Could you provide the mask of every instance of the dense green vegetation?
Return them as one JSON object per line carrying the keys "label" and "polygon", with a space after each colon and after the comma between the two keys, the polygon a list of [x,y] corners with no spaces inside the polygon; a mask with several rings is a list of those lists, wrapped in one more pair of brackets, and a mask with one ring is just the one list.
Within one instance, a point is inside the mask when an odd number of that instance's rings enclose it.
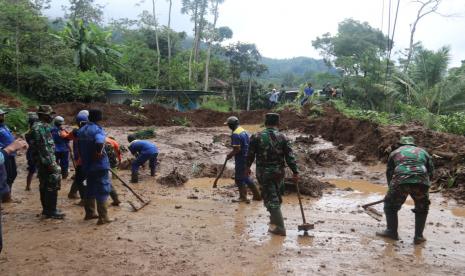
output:
{"label": "dense green vegetation", "polygon": [[105,91],[112,88],[123,88],[134,93],[143,88],[170,89],[194,89],[209,90],[214,80],[221,80],[230,85],[213,88],[222,91],[227,91],[225,99],[207,98],[201,107],[222,111],[237,109],[253,109],[267,107],[268,91],[273,88],[298,89],[302,92],[306,82],[311,81],[318,91],[328,82],[340,88],[345,96],[335,105],[349,116],[376,121],[384,124],[420,121],[432,129],[461,134],[465,131],[464,109],[465,103],[465,62],[458,68],[449,68],[449,47],[445,46],[435,50],[427,49],[418,41],[414,41],[413,29],[411,48],[398,60],[393,60],[390,55],[395,41],[368,24],[350,18],[339,23],[337,34],[326,33],[312,41],[313,47],[321,52],[323,61],[303,57],[281,60],[263,58],[254,44],[237,42],[225,46],[221,43],[233,36],[233,30],[225,26],[217,26],[219,15],[218,8],[225,0],[182,0],[182,12],[190,17],[194,30],[192,34],[171,30],[171,15],[166,25],[160,23],[157,17],[157,8],[152,0],[152,11],[142,11],[137,20],[119,19],[104,25],[102,7],[95,4],[93,0],[70,0],[65,17],[54,21],[43,16],[42,12],[47,6],[50,0],[0,0],[0,86],[31,99],[48,103],[71,101],[92,101],[102,99]]}

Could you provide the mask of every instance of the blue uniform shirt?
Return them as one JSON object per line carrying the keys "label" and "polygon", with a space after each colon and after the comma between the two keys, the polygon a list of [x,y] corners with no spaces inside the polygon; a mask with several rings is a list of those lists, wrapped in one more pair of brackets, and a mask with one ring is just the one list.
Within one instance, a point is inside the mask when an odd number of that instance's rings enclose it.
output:
{"label": "blue uniform shirt", "polygon": [[310,96],[314,93],[314,89],[311,87],[306,87],[304,91],[306,96]]}
{"label": "blue uniform shirt", "polygon": [[236,153],[235,159],[236,163],[239,162],[245,162],[248,152],[250,139],[248,134],[245,129],[241,128],[243,127],[239,127],[232,133],[231,138],[231,144],[233,147],[236,146],[240,146],[241,150],[237,155]]}
{"label": "blue uniform shirt", "polygon": [[4,151],[0,150],[0,197],[2,197],[2,196],[10,191],[7,181],[6,169],[4,164],[5,160],[7,154]]}
{"label": "blue uniform shirt", "polygon": [[132,154],[136,154],[137,153],[142,155],[143,154],[154,154],[159,153],[157,146],[153,143],[149,141],[143,140],[135,140],[129,145],[129,149]]}
{"label": "blue uniform shirt", "polygon": [[69,140],[60,137],[60,131],[61,129],[55,126],[51,129],[52,136],[55,144],[55,152],[68,152],[69,150]]}
{"label": "blue uniform shirt", "polygon": [[[4,124],[0,124],[0,149],[2,149],[8,146],[12,143],[14,142],[15,138],[8,127]],[[16,154],[12,154],[13,157]]]}
{"label": "blue uniform shirt", "polygon": [[97,159],[98,148],[97,144],[104,145],[106,135],[103,129],[99,125],[90,122],[78,130],[78,144],[79,154],[82,163],[82,167],[85,172],[92,172],[104,170],[110,170],[110,165],[109,160],[107,154],[103,148],[102,153],[102,157]]}

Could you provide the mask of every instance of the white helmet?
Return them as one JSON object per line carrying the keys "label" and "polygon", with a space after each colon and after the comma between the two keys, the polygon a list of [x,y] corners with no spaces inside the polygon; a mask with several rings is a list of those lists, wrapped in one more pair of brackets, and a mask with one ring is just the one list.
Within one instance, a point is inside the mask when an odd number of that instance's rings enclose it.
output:
{"label": "white helmet", "polygon": [[79,112],[77,116],[83,116],[88,117],[89,115],[89,111],[87,110],[83,110],[79,111]]}
{"label": "white helmet", "polygon": [[64,124],[64,118],[60,116],[56,116],[54,119],[55,126],[56,125],[60,125]]}

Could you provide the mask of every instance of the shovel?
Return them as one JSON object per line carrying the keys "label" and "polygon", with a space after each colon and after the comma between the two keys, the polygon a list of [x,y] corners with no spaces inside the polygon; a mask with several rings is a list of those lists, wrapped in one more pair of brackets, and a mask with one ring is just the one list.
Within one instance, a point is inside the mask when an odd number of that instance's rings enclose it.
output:
{"label": "shovel", "polygon": [[111,172],[123,185],[125,187],[141,202],[141,206],[139,207],[138,207],[134,204],[131,202],[129,202],[129,203],[134,210],[136,212],[148,205],[150,202],[150,200],[146,201],[137,193],[116,173],[113,169],[110,169]]}
{"label": "shovel", "polygon": [[224,171],[227,163],[228,161],[228,159],[226,158],[222,167],[220,171],[213,184],[213,188],[217,188],[217,184],[219,179],[221,178]]}
{"label": "shovel", "polygon": [[377,201],[363,205],[362,206],[362,207],[367,214],[371,217],[378,221],[381,221],[384,215],[372,207],[370,207],[384,202],[385,200],[383,199],[378,201]]}
{"label": "shovel", "polygon": [[309,234],[307,232],[310,230],[314,229],[314,224],[307,223],[306,220],[302,203],[299,185],[298,181],[295,182],[296,186],[297,192],[300,208],[303,221],[303,224],[299,225],[298,226],[298,231],[304,231],[304,235],[305,235]]}

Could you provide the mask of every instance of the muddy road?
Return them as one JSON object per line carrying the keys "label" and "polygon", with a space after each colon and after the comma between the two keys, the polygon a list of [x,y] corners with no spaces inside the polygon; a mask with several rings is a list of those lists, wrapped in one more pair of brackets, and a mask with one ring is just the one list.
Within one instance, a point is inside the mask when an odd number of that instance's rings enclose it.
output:
{"label": "muddy road", "polygon": [[[318,137],[311,138],[295,131],[286,133],[296,142],[294,146],[299,157],[299,166],[306,175],[334,184],[335,188],[324,190],[322,196],[317,198],[305,196],[304,202],[307,219],[316,225],[310,236],[303,236],[296,229],[301,222],[299,206],[294,192],[284,196],[283,212],[288,233],[287,237],[275,237],[267,233],[268,215],[262,203],[240,204],[230,202],[238,195],[231,178],[233,165],[231,161],[218,189],[211,188],[217,168],[221,165],[228,150],[228,130],[224,128],[200,128],[162,127],[156,129],[155,141],[161,150],[158,177],[164,176],[175,168],[190,179],[183,187],[169,187],[161,185],[149,176],[149,169],[141,170],[141,183],[132,186],[152,202],[138,213],[132,212],[128,201],[137,201],[117,180],[112,180],[124,203],[119,207],[110,207],[109,213],[116,221],[108,225],[97,227],[94,222],[83,221],[83,209],[75,204],[79,201],[66,198],[72,180],[64,180],[58,206],[68,215],[64,221],[42,220],[38,215],[40,211],[38,181],[34,179],[32,192],[25,192],[25,166],[24,156],[17,157],[20,171],[14,187],[14,197],[18,202],[3,205],[4,221],[4,251],[0,256],[0,275],[284,275],[462,275],[465,270],[465,253],[463,249],[465,232],[465,209],[439,194],[432,194],[432,203],[425,234],[428,241],[423,245],[413,246],[414,216],[412,202],[408,201],[400,212],[399,233],[402,241],[392,242],[375,236],[375,232],[384,228],[385,222],[379,223],[361,211],[360,205],[382,198],[385,191],[384,164],[368,166],[353,161],[355,157],[349,154],[350,148],[334,145]],[[125,136],[136,127],[107,128],[108,133],[127,145]],[[129,170],[119,170],[123,178],[130,179]],[[257,131],[261,126],[244,126],[251,131]],[[383,206],[375,206],[380,212]]]}

